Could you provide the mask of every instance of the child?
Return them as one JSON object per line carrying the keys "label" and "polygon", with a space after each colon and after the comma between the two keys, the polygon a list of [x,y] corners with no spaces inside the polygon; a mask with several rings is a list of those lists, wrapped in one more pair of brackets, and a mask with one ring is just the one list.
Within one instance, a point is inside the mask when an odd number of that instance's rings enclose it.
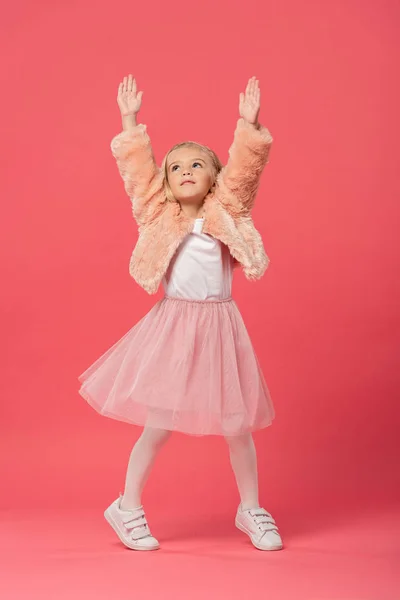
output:
{"label": "child", "polygon": [[240,114],[227,166],[223,167],[215,153],[209,147],[190,141],[175,145],[167,154],[160,169],[156,165],[145,124],[137,124],[136,118],[141,106],[143,92],[137,92],[136,80],[130,75],[119,84],[117,101],[121,112],[123,131],[113,138],[111,145],[139,230],[139,237],[130,259],[130,275],[150,294],[154,294],[162,281],[165,296],[131,329],[80,376],[80,394],[102,415],[145,426],[132,451],[127,470],[124,493],[105,510],[105,517],[125,545],[136,550],[159,549],[159,543],[151,534],[141,502],[142,492],[156,456],[174,430],[193,435],[223,435],[229,446],[230,458],[241,501],[236,514],[235,525],[249,536],[254,546],[262,551],[282,549],[282,541],[274,519],[259,503],[256,449],[251,432],[269,426],[274,418],[274,407],[254,350],[239,310],[231,295],[233,269],[241,266],[249,279],[260,278],[269,264],[261,238],[253,223],[251,213],[262,170],[267,162],[272,139],[269,131],[258,123],[260,96],[258,81],[254,76],[248,82],[245,93],[240,94],[239,110]]}

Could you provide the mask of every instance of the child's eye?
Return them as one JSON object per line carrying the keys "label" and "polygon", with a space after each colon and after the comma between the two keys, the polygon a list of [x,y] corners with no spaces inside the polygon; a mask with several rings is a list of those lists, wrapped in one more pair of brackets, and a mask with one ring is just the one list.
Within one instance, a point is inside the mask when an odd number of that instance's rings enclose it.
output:
{"label": "child's eye", "polygon": [[[200,162],[196,161],[192,164],[193,168],[195,165],[201,166],[199,167],[202,167],[202,164]],[[179,169],[179,165],[174,165],[171,167],[171,171],[175,171],[178,167]]]}

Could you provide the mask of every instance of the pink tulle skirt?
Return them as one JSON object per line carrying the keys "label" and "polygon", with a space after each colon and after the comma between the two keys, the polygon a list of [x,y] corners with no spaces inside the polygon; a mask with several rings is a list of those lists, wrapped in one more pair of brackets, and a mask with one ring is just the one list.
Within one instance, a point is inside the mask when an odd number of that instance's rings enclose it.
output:
{"label": "pink tulle skirt", "polygon": [[236,435],[263,428],[271,424],[274,417],[274,408],[256,355],[238,307],[233,299],[204,301],[189,300],[165,296],[119,340],[78,377],[82,385],[79,392],[86,401],[102,415],[139,425],[178,431],[194,435]]}

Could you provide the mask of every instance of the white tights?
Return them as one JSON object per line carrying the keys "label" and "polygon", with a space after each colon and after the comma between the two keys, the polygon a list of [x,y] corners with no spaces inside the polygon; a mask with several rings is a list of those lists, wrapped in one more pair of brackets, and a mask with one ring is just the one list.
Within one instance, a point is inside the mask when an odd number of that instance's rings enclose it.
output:
{"label": "white tights", "polygon": [[[121,503],[121,508],[130,509],[140,506],[143,489],[158,453],[170,437],[173,432],[165,430],[145,427],[141,435],[132,449],[127,470],[124,494]],[[251,433],[241,435],[224,437],[229,447],[230,461],[236,480],[243,509],[259,507],[258,490],[257,457],[254,442]]]}

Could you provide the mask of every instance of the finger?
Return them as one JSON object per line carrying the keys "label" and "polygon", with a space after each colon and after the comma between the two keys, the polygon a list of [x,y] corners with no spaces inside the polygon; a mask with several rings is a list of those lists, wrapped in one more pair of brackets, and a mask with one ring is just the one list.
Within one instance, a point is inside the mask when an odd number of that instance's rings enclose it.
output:
{"label": "finger", "polygon": [[255,98],[258,99],[259,97],[260,90],[259,86],[259,82],[260,81],[256,80],[255,89]]}
{"label": "finger", "polygon": [[246,90],[246,95],[248,99],[252,97],[253,83],[254,77],[250,77],[252,78],[249,78]]}
{"label": "finger", "polygon": [[127,87],[127,78],[128,77],[124,76],[123,83],[123,91],[126,91]]}
{"label": "finger", "polygon": [[132,76],[133,75],[129,74],[128,79],[127,91],[130,92],[132,91]]}
{"label": "finger", "polygon": [[253,76],[251,80],[251,88],[250,92],[252,97],[254,97],[255,89],[255,77]]}
{"label": "finger", "polygon": [[118,95],[119,97],[122,93],[123,89],[123,84],[124,83],[120,82],[118,88]]}
{"label": "finger", "polygon": [[251,100],[253,96],[253,81],[251,80],[249,84],[249,88],[247,96],[248,101],[249,100]]}
{"label": "finger", "polygon": [[135,78],[133,79],[132,90],[135,95],[136,95],[137,91],[137,83]]}

